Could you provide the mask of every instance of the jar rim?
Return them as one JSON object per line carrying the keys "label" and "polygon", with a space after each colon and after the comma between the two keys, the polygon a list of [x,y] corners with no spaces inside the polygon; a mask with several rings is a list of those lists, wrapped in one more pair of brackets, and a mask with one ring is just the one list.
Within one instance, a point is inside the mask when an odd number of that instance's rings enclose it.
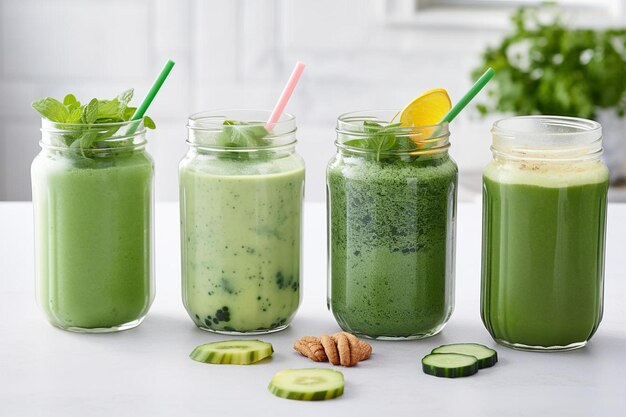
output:
{"label": "jar rim", "polygon": [[134,133],[138,134],[146,131],[143,119],[118,122],[96,123],[86,124],[80,123],[76,123],[54,122],[46,118],[42,118],[42,124],[41,131],[60,133],[66,131],[75,131],[81,128],[108,128],[128,126],[135,124],[138,125]]}
{"label": "jar rim", "polygon": [[147,141],[145,136],[146,130],[143,119],[120,122],[100,123],[85,124],[75,123],[54,122],[42,117],[42,125],[40,129],[42,133],[42,137],[39,145],[43,148],[60,151],[70,149],[76,141],[80,140],[82,135],[87,132],[92,133],[95,137],[88,149],[91,151],[110,151],[113,149],[120,151],[137,148],[145,145]]}
{"label": "jar rim", "polygon": [[340,149],[347,150],[353,153],[362,154],[377,153],[381,155],[412,156],[440,154],[447,151],[450,147],[449,137],[450,135],[448,122],[433,125],[417,126],[393,126],[393,137],[407,139],[421,146],[414,149],[389,149],[381,151],[364,147],[352,146],[348,143],[353,140],[372,138],[379,136],[374,132],[369,132],[364,129],[364,123],[368,121],[381,124],[382,126],[396,124],[391,122],[400,114],[400,110],[388,109],[375,109],[371,110],[361,110],[344,113],[338,116],[336,128],[337,138],[334,144]]}
{"label": "jar rim", "polygon": [[[251,115],[248,117],[267,115],[266,118],[260,120],[236,120],[238,121],[245,121],[247,126],[266,126],[266,120],[270,117],[271,111],[263,109],[249,109],[227,108],[197,112],[189,116],[187,125],[188,129],[217,130],[223,130],[223,120],[235,120],[236,118],[228,116],[239,113]],[[293,130],[295,133],[295,116],[286,112],[281,115],[279,119],[274,125],[273,130],[277,130],[282,133],[284,130],[283,126],[289,126],[293,125]]]}
{"label": "jar rim", "polygon": [[594,160],[599,159],[603,152],[602,143],[602,128],[598,122],[587,119],[565,116],[542,115],[512,116],[494,122],[491,132],[493,136],[491,150],[495,157],[501,157],[518,160],[553,161],[568,162]]}
{"label": "jar rim", "polygon": [[587,143],[595,141],[602,136],[602,129],[600,123],[592,120],[577,117],[550,115],[527,115],[523,116],[514,116],[501,119],[495,122],[491,130],[493,135],[497,135],[504,139],[512,139],[517,137],[529,135],[545,137],[560,137],[565,136],[578,138],[577,143]]}
{"label": "jar rim", "polygon": [[[336,131],[341,132],[358,134],[360,131],[352,130],[344,130],[343,127],[353,126],[358,127],[362,127],[362,122],[366,120],[381,123],[390,123],[390,120],[381,120],[386,118],[381,115],[391,115],[393,121],[401,112],[401,110],[393,109],[366,109],[363,110],[348,112],[342,114],[337,117],[337,122]],[[448,122],[438,124],[408,127],[399,127],[398,130],[407,134],[420,129],[429,130],[431,129],[445,127],[448,134]],[[364,132],[360,132],[362,135],[367,136]],[[357,124],[357,122],[361,122],[361,124]]]}
{"label": "jar rim", "polygon": [[[224,108],[195,113],[189,116],[187,125],[188,131],[188,136],[186,141],[189,146],[218,151],[223,150],[231,152],[248,152],[256,150],[271,150],[295,144],[297,142],[295,135],[297,128],[295,116],[289,113],[283,113],[276,123],[272,125],[271,130],[266,127],[267,122],[272,112],[264,109],[248,109]],[[267,141],[267,145],[261,146],[241,146],[233,147],[223,146],[218,143],[220,133],[225,130],[225,126],[231,129],[241,130],[253,127],[262,127],[266,129],[268,134],[262,138]],[[243,124],[223,124],[227,120],[243,122]]]}

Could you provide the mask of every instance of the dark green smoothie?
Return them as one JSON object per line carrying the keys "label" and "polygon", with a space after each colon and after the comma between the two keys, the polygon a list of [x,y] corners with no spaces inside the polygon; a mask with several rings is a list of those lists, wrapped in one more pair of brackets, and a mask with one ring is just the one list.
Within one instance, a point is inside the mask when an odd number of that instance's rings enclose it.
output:
{"label": "dark green smoothie", "polygon": [[453,309],[453,274],[457,167],[446,153],[434,156],[376,161],[356,155],[338,155],[331,162],[327,170],[329,231],[329,306],[342,329],[361,335],[376,338],[419,338],[434,334],[443,328]]}
{"label": "dark green smoothie", "polygon": [[563,170],[522,164],[511,167],[503,167],[493,162],[485,171],[484,182],[483,259],[482,294],[482,320],[496,341],[513,347],[526,348],[571,348],[583,345],[594,333],[601,320],[606,206],[608,175],[606,168],[601,163],[589,164],[579,169],[568,167]]}

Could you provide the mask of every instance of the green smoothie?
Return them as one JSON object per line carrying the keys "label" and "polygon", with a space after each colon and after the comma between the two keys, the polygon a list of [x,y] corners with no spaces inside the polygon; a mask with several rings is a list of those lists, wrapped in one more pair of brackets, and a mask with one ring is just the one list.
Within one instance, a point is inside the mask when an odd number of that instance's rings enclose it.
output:
{"label": "green smoothie", "polygon": [[457,174],[456,164],[446,155],[380,162],[356,156],[339,156],[331,161],[327,170],[330,262],[329,307],[342,328],[356,334],[376,338],[417,338],[432,335],[442,329],[452,312],[453,300],[455,205]]}
{"label": "green smoothie", "polygon": [[153,298],[151,286],[152,273],[151,266],[152,180],[153,166],[151,158],[144,152],[140,151],[91,159],[83,158],[70,151],[51,151],[40,155],[33,161],[32,170],[33,200],[35,209],[36,257],[38,300],[52,324],[62,328],[75,330],[124,328],[140,321],[147,312]]}
{"label": "green smoothie", "polygon": [[199,328],[222,332],[263,332],[280,330],[288,325],[296,312],[300,299],[300,244],[304,173],[304,166],[301,158],[292,153],[279,157],[247,157],[222,155],[218,157],[200,153],[193,153],[181,162],[180,173],[183,301],[190,316]]}
{"label": "green smoothie", "polygon": [[603,281],[606,203],[608,184],[608,170],[599,162],[581,164],[499,163],[493,162],[486,169],[484,175],[483,260],[482,287],[482,319],[494,339],[506,345],[523,348],[564,348],[580,346],[592,336],[601,321]]}

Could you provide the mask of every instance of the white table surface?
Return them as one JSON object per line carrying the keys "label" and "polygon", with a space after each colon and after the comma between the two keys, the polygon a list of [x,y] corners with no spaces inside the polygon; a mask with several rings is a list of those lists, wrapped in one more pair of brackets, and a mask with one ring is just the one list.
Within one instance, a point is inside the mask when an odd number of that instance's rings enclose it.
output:
{"label": "white table surface", "polygon": [[[496,346],[481,323],[479,312],[480,260],[480,204],[460,203],[458,217],[456,309],[444,332],[428,340],[405,342],[372,341],[374,355],[354,368],[339,368],[346,378],[345,395],[337,400],[309,403],[276,398],[265,389],[274,372],[287,368],[312,367],[314,363],[294,352],[290,345],[301,336],[335,332],[339,328],[326,308],[325,296],[326,274],[325,210],[322,204],[307,204],[305,214],[303,303],[290,329],[261,338],[273,344],[276,352],[269,362],[247,366],[206,365],[189,360],[188,355],[195,345],[227,338],[198,330],[188,318],[180,299],[180,285],[177,204],[169,203],[156,204],[156,269],[157,295],[148,317],[138,328],[116,334],[100,335],[73,334],[51,327],[35,304],[31,207],[29,203],[0,203],[0,417],[38,416],[246,416],[363,416],[370,415],[411,416],[452,415],[501,416],[621,416],[626,414],[626,238],[626,205],[610,205],[609,209],[604,320],[590,344],[582,350],[562,353],[527,353]],[[469,378],[449,379],[427,376],[421,372],[420,358],[437,345],[464,341],[479,342],[498,349],[500,363]]]}

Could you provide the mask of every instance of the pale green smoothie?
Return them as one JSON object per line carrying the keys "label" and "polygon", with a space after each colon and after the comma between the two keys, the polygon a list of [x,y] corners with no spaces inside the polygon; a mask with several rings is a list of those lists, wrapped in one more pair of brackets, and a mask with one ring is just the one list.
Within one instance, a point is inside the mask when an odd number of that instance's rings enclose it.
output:
{"label": "pale green smoothie", "polygon": [[300,244],[304,173],[302,158],[293,153],[267,158],[232,158],[192,152],[181,162],[180,175],[183,302],[192,319],[200,328],[221,332],[262,332],[280,330],[289,324],[298,307],[300,299]]}

